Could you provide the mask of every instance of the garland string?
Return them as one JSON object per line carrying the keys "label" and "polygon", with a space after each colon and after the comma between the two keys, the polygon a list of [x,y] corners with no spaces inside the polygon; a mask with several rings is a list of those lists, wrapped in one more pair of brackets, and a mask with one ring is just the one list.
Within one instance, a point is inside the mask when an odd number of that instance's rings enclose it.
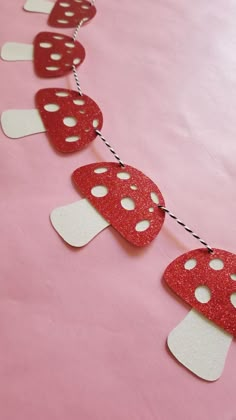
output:
{"label": "garland string", "polygon": [[125,164],[123,162],[114,150],[110,144],[103,136],[100,131],[96,129],[95,131],[97,134],[109,149],[110,151],[118,161],[121,167],[125,168]]}
{"label": "garland string", "polygon": [[85,21],[83,18],[79,23],[74,32],[72,37],[74,42],[75,42],[79,31],[81,27]]}
{"label": "garland string", "polygon": [[78,76],[75,65],[73,63],[72,68],[73,74],[75,79],[76,85],[80,96],[84,96],[83,95],[80,84],[78,77]]}
{"label": "garland string", "polygon": [[[168,209],[167,208],[163,206],[158,204],[158,207],[166,213],[180,225],[189,233],[196,239],[200,241],[201,244],[205,246],[210,253],[214,252],[212,247],[204,240],[191,229],[183,222]],[[117,160],[122,168],[126,168],[124,163],[119,156],[112,147],[108,141],[107,141],[99,130],[95,129],[96,134],[97,134]],[[78,76],[75,65],[72,65],[72,69],[74,76],[77,88],[80,96],[83,96]],[[74,32],[72,37],[74,42],[75,42],[78,35],[78,33],[85,21],[86,20],[82,19],[76,28]],[[91,0],[90,2],[91,6],[94,6],[95,1]]]}
{"label": "garland string", "polygon": [[165,207],[160,205],[158,205],[159,208],[165,212],[172,218],[188,232],[195,238],[200,241],[200,243],[204,245],[208,250],[211,254],[212,253],[214,252],[212,247],[208,245],[208,243],[204,240],[201,238],[184,223],[169,210]]}

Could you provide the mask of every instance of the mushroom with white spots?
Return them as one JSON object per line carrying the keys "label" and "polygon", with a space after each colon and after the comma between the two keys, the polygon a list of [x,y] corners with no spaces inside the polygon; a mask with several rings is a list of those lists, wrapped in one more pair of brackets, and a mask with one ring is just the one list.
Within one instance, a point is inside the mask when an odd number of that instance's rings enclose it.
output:
{"label": "mushroom with white spots", "polygon": [[59,77],[65,75],[71,71],[73,65],[77,67],[85,60],[85,51],[83,46],[77,41],[75,41],[70,37],[64,34],[48,32],[41,32],[35,37],[33,45],[10,42],[4,44],[1,50],[1,57],[6,61],[31,60],[33,61],[36,74],[40,77],[46,78],[53,77]]}
{"label": "mushroom with white spots", "polygon": [[49,14],[48,23],[50,26],[64,28],[71,28],[76,27],[82,20],[85,24],[92,19],[96,13],[96,9],[94,5],[90,1],[84,0],[58,0],[54,3],[50,1],[46,0],[27,0],[24,6],[24,10],[31,12],[37,12],[42,13]]}
{"label": "mushroom with white spots", "polygon": [[215,381],[221,376],[230,344],[234,335],[236,337],[236,255],[226,251],[218,249],[214,249],[212,253],[205,249],[198,249],[187,253],[179,257],[168,266],[164,274],[164,278],[169,287],[188,304],[193,308],[186,317],[168,336],[168,347],[177,360],[198,376],[208,381]]}
{"label": "mushroom with white spots", "polygon": [[79,97],[78,92],[66,89],[56,88],[50,88],[38,91],[36,95],[36,103],[37,109],[27,110],[8,110],[3,112],[1,118],[1,122],[4,133],[11,138],[18,138],[37,133],[46,131],[49,138],[54,147],[60,152],[65,153],[69,153],[79,151],[96,138],[97,135],[95,129],[101,130],[103,120],[102,113],[97,104],[89,97],[84,94]]}
{"label": "mushroom with white spots", "polygon": [[157,205],[164,205],[164,200],[160,191],[151,179],[138,170],[128,165],[123,168],[117,163],[105,162],[101,163],[89,164],[78,169],[74,172],[72,177],[75,184],[81,193],[85,198],[75,203],[54,209],[51,214],[51,221],[55,229],[64,240],[73,247],[80,247],[85,245],[107,226],[111,225],[128,241],[137,246],[144,246],[150,243],[156,236],[159,232],[164,222],[165,214]]}

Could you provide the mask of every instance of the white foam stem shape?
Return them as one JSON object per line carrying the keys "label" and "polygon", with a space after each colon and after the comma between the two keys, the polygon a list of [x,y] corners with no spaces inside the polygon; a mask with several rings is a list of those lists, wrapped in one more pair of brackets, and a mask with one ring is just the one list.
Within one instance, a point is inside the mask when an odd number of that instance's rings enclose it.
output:
{"label": "white foam stem shape", "polygon": [[74,247],[82,247],[92,240],[92,239],[104,229],[110,225],[91,204],[87,199],[83,199],[68,205],[54,209],[50,215],[51,222],[54,228],[63,239],[65,242]]}
{"label": "white foam stem shape", "polygon": [[4,44],[1,50],[1,58],[4,60],[8,61],[29,60],[33,60],[33,52],[34,48],[33,45],[29,44],[17,43],[13,42],[9,42]]}
{"label": "white foam stem shape", "polygon": [[49,14],[52,10],[54,6],[54,3],[44,0],[27,0],[24,6],[24,10],[32,12],[36,12]]}
{"label": "white foam stem shape", "polygon": [[180,324],[169,334],[167,342],[170,350],[177,360],[196,375],[205,380],[210,381],[215,381],[220,377],[224,368],[226,357],[233,337],[228,333],[200,314],[196,310],[192,309]]}
{"label": "white foam stem shape", "polygon": [[45,132],[46,130],[39,113],[37,109],[33,109],[29,110],[8,110],[3,112],[1,116],[1,122],[2,128],[5,134],[9,137],[14,139],[23,137],[25,136],[42,132]]}

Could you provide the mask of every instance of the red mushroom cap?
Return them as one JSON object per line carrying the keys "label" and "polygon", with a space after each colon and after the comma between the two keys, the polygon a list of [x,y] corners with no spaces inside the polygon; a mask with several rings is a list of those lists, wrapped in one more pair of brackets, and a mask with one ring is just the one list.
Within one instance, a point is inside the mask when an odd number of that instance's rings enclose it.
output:
{"label": "red mushroom cap", "polygon": [[55,27],[68,28],[72,28],[77,26],[82,20],[87,21],[91,20],[95,16],[96,12],[96,8],[89,1],[83,0],[57,0],[49,16],[48,23],[51,26]]}
{"label": "red mushroom cap", "polygon": [[60,152],[67,153],[79,151],[96,138],[95,128],[101,129],[103,121],[102,113],[97,104],[89,97],[83,94],[83,96],[79,96],[78,92],[70,90],[58,88],[51,88],[47,89],[43,89],[38,91],[35,98],[37,107],[48,134],[48,136],[55,148]]}
{"label": "red mushroom cap", "polygon": [[85,56],[85,48],[77,41],[74,42],[72,38],[63,34],[47,32],[41,32],[34,38],[34,63],[35,71],[39,77],[55,77],[62,76],[71,71],[73,63],[76,66],[80,65],[84,60]]}
{"label": "red mushroom cap", "polygon": [[[207,249],[197,249],[182,255],[172,262],[167,268],[164,274],[164,279],[172,290],[186,302],[205,316],[232,335],[236,336],[236,259],[236,255],[226,251],[215,248],[213,253],[209,253]],[[198,300],[196,291],[201,286],[208,287],[210,298],[204,303]]]}
{"label": "red mushroom cap", "polygon": [[132,167],[127,165],[123,168],[117,163],[105,162],[85,165],[77,170],[76,169],[72,176],[75,183],[82,195],[86,197],[104,218],[126,239],[133,244],[137,246],[144,246],[150,243],[156,236],[160,230],[163,224],[165,216],[164,212],[158,208],[158,203],[164,206],[164,200],[159,189],[148,177],[138,170]]}

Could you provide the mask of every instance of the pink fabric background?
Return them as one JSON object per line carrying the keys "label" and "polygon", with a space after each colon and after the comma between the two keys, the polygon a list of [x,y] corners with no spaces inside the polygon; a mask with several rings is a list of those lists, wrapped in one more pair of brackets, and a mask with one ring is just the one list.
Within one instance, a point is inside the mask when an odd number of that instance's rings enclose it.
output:
{"label": "pink fabric background", "polygon": [[[165,268],[173,259],[185,251],[199,247],[199,243],[167,217],[164,227],[155,241],[146,249],[137,249],[127,243],[110,227],[83,249],[75,250],[65,245],[52,228],[49,221],[49,213],[53,208],[80,199],[69,176],[78,166],[101,160],[113,160],[112,156],[99,139],[80,153],[62,157],[53,150],[44,133],[19,140],[10,140],[0,133],[1,227],[0,328],[0,417],[4,420],[199,420],[236,420],[235,394],[236,384],[236,344],[232,342],[223,377],[217,383],[207,383],[195,377],[173,359],[166,348],[166,337],[171,330],[187,313],[188,309],[163,284],[162,275]],[[235,225],[236,203],[235,185],[236,125],[236,3],[232,0],[208,2],[204,0],[164,0],[113,1],[97,0],[97,17],[80,32],[79,38],[86,49],[87,58],[78,72],[83,90],[99,103],[104,113],[103,133],[109,139],[124,161],[142,170],[158,184],[166,200],[167,206],[214,246],[235,252]],[[73,77],[45,80],[37,78],[30,62],[12,63],[1,62],[1,109],[34,107],[34,94],[39,88],[56,87],[75,88]],[[48,29],[46,15],[29,13],[22,11],[23,0],[1,2],[1,44],[7,41],[31,42],[37,32]]]}

